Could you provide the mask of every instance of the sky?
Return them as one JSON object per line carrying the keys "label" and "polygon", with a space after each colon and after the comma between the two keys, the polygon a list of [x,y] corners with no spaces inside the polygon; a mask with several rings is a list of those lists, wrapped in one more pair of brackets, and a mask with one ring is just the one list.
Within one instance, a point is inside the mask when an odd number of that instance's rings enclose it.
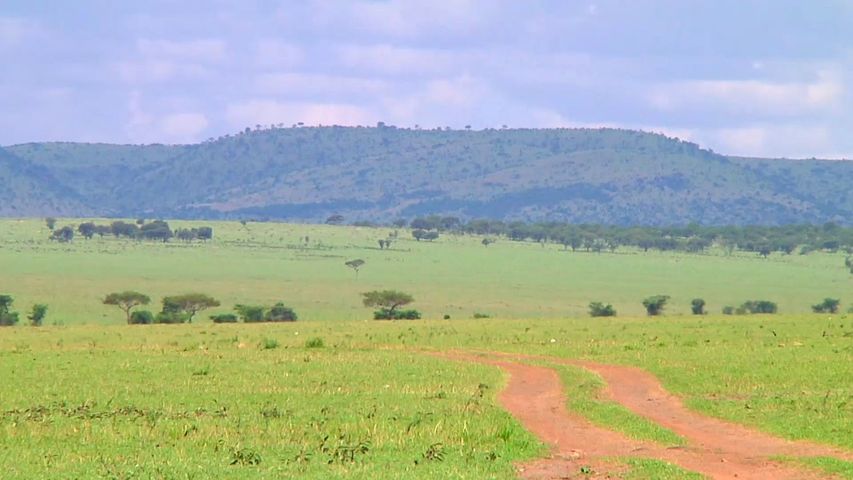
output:
{"label": "sky", "polygon": [[216,1],[150,0],[143,2],[104,0],[0,0],[0,146],[41,140],[125,143],[190,143],[260,125],[373,125],[380,121],[403,127],[607,127],[641,129],[673,135],[725,154],[793,158],[853,158],[853,0],[371,0]]}

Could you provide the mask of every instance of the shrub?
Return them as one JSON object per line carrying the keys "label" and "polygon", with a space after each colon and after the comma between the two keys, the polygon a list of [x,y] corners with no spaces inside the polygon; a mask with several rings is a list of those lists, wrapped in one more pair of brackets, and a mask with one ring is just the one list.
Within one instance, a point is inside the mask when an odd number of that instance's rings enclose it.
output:
{"label": "shrub", "polygon": [[17,312],[10,311],[12,305],[14,301],[12,296],[0,294],[0,326],[12,326],[18,323],[19,317]]}
{"label": "shrub", "polygon": [[177,311],[164,311],[157,314],[154,318],[154,323],[163,324],[179,324],[186,323],[190,321],[190,314],[185,312]]}
{"label": "shrub", "polygon": [[249,323],[262,322],[264,319],[265,311],[265,307],[253,305],[243,305],[237,304],[234,309],[242,319],[244,322]]}
{"label": "shrub", "polygon": [[666,295],[656,295],[644,299],[642,303],[646,309],[648,316],[656,316],[662,313],[665,306],[670,297]]}
{"label": "shrub", "polygon": [[305,342],[305,347],[308,348],[320,348],[324,347],[324,342],[322,338],[318,337],[315,337],[310,339]]}
{"label": "shrub", "polygon": [[416,310],[399,310],[381,309],[374,312],[374,320],[415,320],[421,318],[420,312]]}
{"label": "shrub", "polygon": [[448,320],[452,318],[451,317],[449,314],[445,314],[443,317],[444,320]]}
{"label": "shrub", "polygon": [[44,304],[37,304],[32,307],[31,314],[27,317],[30,321],[30,325],[35,326],[41,326],[47,313],[48,306]]}
{"label": "shrub", "polygon": [[219,314],[210,316],[210,319],[215,323],[237,323],[238,319],[237,315],[230,313],[226,313],[224,314]]}
{"label": "shrub", "polygon": [[777,304],[773,302],[765,300],[750,300],[743,303],[737,310],[738,314],[750,313],[751,314],[775,314],[778,310]]}
{"label": "shrub", "polygon": [[280,343],[276,340],[271,338],[264,338],[261,343],[261,348],[265,350],[270,349],[274,349],[278,347]]}
{"label": "shrub", "polygon": [[611,304],[605,304],[601,302],[591,302],[589,305],[589,312],[590,316],[595,317],[607,317],[616,316],[616,312]]}
{"label": "shrub", "polygon": [[725,315],[733,315],[735,312],[735,308],[732,306],[724,306],[722,309],[722,313]]}
{"label": "shrub", "polygon": [[833,314],[838,312],[840,304],[840,300],[831,298],[825,298],[822,303],[811,306],[814,313],[831,313]]}
{"label": "shrub", "polygon": [[292,309],[279,302],[267,311],[266,315],[264,317],[265,321],[272,322],[291,322],[297,320],[297,315]]}
{"label": "shrub", "polygon": [[152,312],[145,310],[133,311],[130,317],[129,324],[150,324],[154,323],[155,318]]}
{"label": "shrub", "polygon": [[706,313],[704,309],[706,303],[705,303],[704,299],[696,298],[691,301],[691,310],[694,315],[703,315]]}
{"label": "shrub", "polygon": [[490,318],[490,315],[485,313],[476,312],[473,314],[473,318],[476,319],[483,319]]}

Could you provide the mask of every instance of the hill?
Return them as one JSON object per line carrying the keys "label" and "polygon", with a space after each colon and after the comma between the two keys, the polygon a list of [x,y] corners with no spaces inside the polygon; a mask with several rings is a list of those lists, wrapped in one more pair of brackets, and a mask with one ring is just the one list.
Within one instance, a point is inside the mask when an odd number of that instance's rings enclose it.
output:
{"label": "hill", "polygon": [[470,217],[622,224],[664,225],[697,222],[705,224],[775,224],[834,221],[848,224],[853,217],[853,161],[761,159],[728,157],[680,140],[645,132],[609,129],[514,129],[471,131],[402,129],[380,125],[376,127],[327,127],[275,128],[247,131],[194,145],[119,145],[64,143],[30,143],[0,149],[0,171],[14,187],[4,192],[0,215],[10,216],[58,214],[195,218],[259,218],[317,221],[337,212],[349,220],[387,220],[435,213]]}

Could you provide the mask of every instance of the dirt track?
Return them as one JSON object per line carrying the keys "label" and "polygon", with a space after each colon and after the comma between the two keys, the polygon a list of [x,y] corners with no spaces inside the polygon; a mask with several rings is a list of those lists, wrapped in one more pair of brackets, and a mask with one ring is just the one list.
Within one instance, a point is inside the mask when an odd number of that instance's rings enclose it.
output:
{"label": "dirt track", "polygon": [[[850,460],[852,453],[806,442],[793,442],[688,411],[678,398],[666,392],[654,376],[636,368],[548,358],[551,362],[580,366],[600,374],[608,384],[607,394],[625,407],[674,431],[687,439],[687,447],[669,448],[650,442],[632,440],[620,433],[596,426],[566,409],[566,394],[556,372],[548,368],[525,364],[520,356],[501,354],[480,355],[468,353],[448,353],[439,355],[454,360],[482,363],[500,367],[510,375],[508,384],[499,397],[501,404],[529,430],[554,448],[550,457],[520,467],[521,477],[527,479],[618,478],[619,468],[606,457],[640,457],[660,459],[716,479],[742,479],[767,480],[834,478],[772,461],[768,457],[777,455],[798,456],[830,456]],[[593,475],[581,473],[581,466],[593,468]],[[540,360],[544,357],[526,357]]]}

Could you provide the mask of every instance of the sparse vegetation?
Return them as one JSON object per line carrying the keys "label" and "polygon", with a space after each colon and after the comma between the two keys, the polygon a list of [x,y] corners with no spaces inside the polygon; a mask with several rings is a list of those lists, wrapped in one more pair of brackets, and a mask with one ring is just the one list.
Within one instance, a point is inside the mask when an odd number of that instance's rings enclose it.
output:
{"label": "sparse vegetation", "polygon": [[589,315],[593,317],[607,317],[616,316],[616,311],[611,304],[607,304],[600,302],[591,302],[589,305]]}

